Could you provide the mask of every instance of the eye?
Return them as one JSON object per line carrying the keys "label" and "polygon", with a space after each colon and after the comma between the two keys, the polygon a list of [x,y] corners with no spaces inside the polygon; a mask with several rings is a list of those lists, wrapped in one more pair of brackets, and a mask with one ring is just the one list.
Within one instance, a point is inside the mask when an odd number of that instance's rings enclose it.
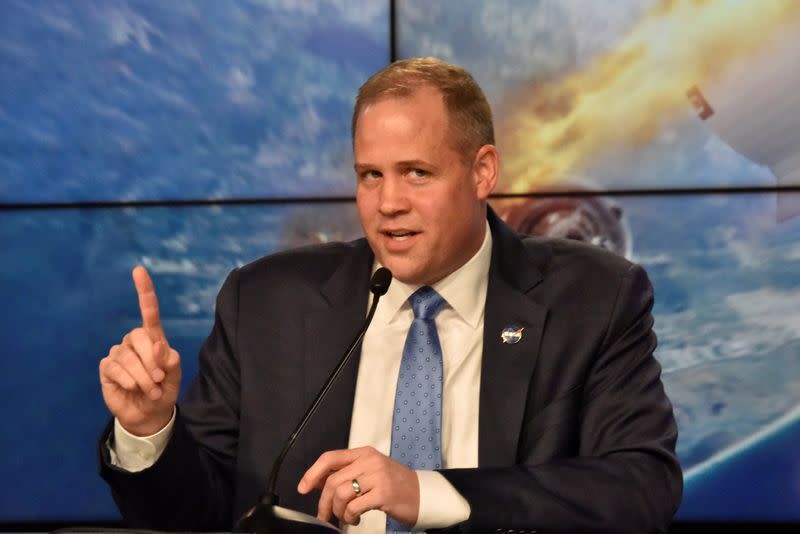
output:
{"label": "eye", "polygon": [[423,178],[429,176],[429,174],[426,170],[418,168],[413,168],[409,170],[409,173],[412,177],[417,178]]}
{"label": "eye", "polygon": [[374,180],[379,178],[382,177],[382,173],[376,170],[368,170],[361,173],[361,178],[365,180]]}

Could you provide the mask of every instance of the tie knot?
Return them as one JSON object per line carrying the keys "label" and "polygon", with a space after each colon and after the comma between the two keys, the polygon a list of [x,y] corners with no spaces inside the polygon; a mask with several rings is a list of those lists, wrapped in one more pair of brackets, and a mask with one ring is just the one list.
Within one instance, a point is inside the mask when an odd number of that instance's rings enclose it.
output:
{"label": "tie knot", "polygon": [[440,295],[430,286],[423,286],[414,292],[409,298],[410,303],[414,313],[414,317],[420,319],[433,319],[438,313],[446,302],[444,298]]}

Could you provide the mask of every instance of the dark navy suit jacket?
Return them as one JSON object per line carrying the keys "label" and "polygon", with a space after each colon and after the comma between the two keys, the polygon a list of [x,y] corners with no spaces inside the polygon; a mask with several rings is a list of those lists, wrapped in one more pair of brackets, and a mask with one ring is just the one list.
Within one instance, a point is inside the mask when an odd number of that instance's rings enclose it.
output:
{"label": "dark navy suit jacket", "polygon": [[[652,355],[657,343],[652,328],[652,288],[643,269],[619,257],[583,243],[517,236],[489,210],[493,246],[485,313],[479,416],[479,467],[440,471],[470,503],[472,516],[453,531],[479,532],[509,529],[548,532],[664,532],[680,502],[682,487],[681,469],[674,452],[677,432],[671,405],[662,388],[659,365]],[[179,408],[173,437],[155,466],[134,475],[110,466],[105,443],[111,424],[100,439],[101,470],[126,521],[133,527],[192,530],[227,530],[260,497],[273,461],[365,318],[373,254],[364,239],[348,243],[312,247],[272,255],[231,272],[218,295],[214,327],[200,353],[200,371]],[[278,486],[282,505],[315,514],[318,493],[301,497],[295,490],[300,477],[324,450],[347,448],[358,363],[352,360],[284,463]],[[500,333],[510,324],[526,328],[518,344],[502,343]],[[387,387],[394,386],[395,377],[387,377]]]}

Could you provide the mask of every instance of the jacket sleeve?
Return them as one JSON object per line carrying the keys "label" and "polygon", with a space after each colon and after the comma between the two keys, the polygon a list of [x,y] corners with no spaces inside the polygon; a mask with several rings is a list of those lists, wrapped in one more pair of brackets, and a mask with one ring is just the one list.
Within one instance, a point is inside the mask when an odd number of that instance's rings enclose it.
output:
{"label": "jacket sleeve", "polygon": [[232,510],[234,479],[239,428],[239,367],[236,358],[236,328],[238,317],[238,274],[235,269],[228,277],[217,297],[214,327],[200,351],[200,369],[197,377],[190,386],[177,412],[173,433],[163,453],[154,465],[140,472],[130,473],[111,464],[107,441],[113,434],[113,419],[105,429],[99,443],[100,474],[107,482],[128,527],[167,530],[229,531],[233,523]]}
{"label": "jacket sleeve", "polygon": [[672,409],[660,379],[661,369],[653,354],[656,344],[651,311],[653,303],[652,287],[643,269],[633,264],[621,277],[616,302],[600,347],[588,368],[583,385],[570,402],[577,403],[577,455],[526,464],[524,451],[520,451],[519,464],[509,467],[441,470],[441,472],[471,505],[471,517],[455,529],[460,532],[501,532],[512,529],[517,532],[599,532],[632,533],[665,532],[680,502],[682,491],[682,473],[675,452],[677,429]]}

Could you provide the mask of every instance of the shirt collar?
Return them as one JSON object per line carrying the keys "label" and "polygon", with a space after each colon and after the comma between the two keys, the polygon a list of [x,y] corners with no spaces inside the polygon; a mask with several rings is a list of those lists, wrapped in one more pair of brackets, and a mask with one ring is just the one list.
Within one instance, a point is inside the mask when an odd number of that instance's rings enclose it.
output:
{"label": "shirt collar", "polygon": [[[432,286],[447,302],[452,309],[466,322],[474,328],[478,327],[483,316],[488,283],[488,274],[491,260],[492,238],[489,226],[487,221],[483,243],[477,252],[461,267]],[[420,286],[406,283],[393,279],[376,312],[375,320],[387,324],[395,319],[404,305],[409,308],[408,299]],[[382,266],[376,259],[373,272]]]}

